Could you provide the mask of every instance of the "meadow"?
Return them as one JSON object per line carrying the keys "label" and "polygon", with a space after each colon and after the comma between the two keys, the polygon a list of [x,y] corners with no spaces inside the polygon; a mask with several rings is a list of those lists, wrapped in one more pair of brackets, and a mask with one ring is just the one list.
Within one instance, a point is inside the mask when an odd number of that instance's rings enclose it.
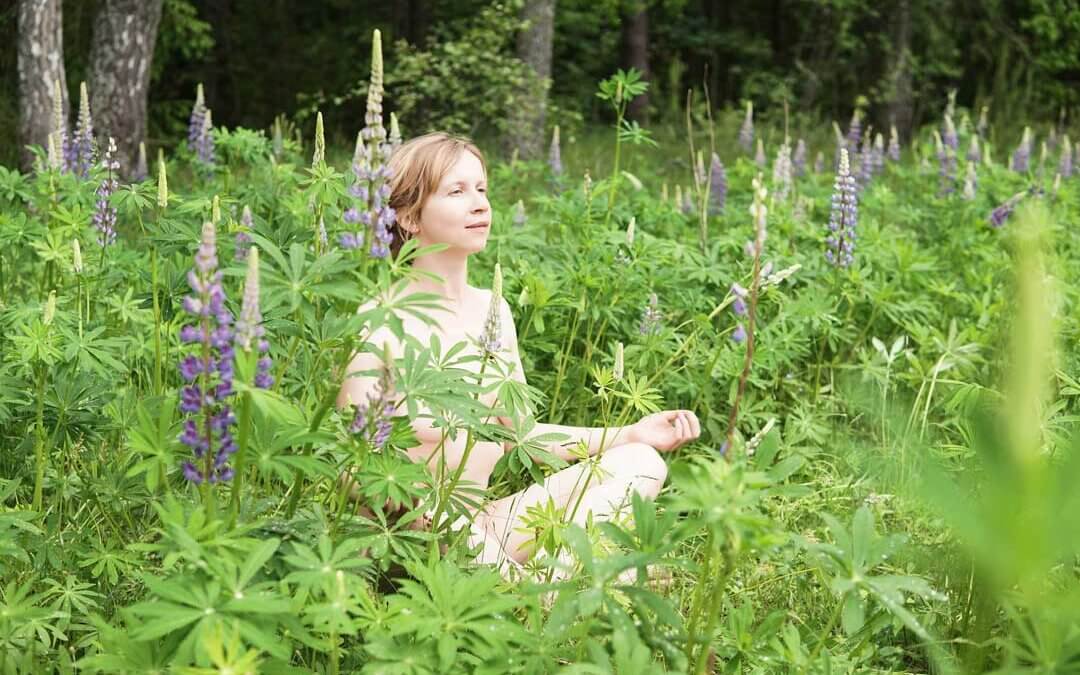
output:
{"label": "meadow", "polygon": [[[701,439],[667,457],[671,476],[659,500],[634,499],[632,519],[578,528],[562,509],[538,509],[528,515],[539,549],[524,578],[506,581],[494,568],[475,565],[459,531],[412,527],[427,509],[465,515],[466,501],[403,453],[412,437],[408,415],[386,418],[378,400],[340,411],[334,404],[348,359],[379,326],[401,327],[394,313],[430,311],[433,297],[395,295],[420,251],[408,244],[396,259],[379,250],[385,158],[403,134],[382,110],[378,72],[357,148],[327,147],[321,127],[300,129],[280,117],[269,130],[217,128],[197,102],[188,141],[147,164],[144,180],[117,180],[106,142],[91,135],[90,112],[42,149],[33,174],[0,168],[0,667],[2,673],[709,673],[1080,672],[1080,505],[1075,425],[1080,393],[1076,280],[1080,256],[1080,193],[1066,128],[1020,120],[991,128],[974,112],[942,100],[942,120],[906,143],[855,118],[834,131],[794,112],[756,123],[751,109],[712,113],[692,104],[686,122],[650,130],[624,119],[627,103],[646,86],[624,71],[597,86],[615,125],[556,136],[548,163],[488,153],[494,224],[487,250],[472,260],[471,284],[490,288],[499,263],[501,293],[513,310],[529,385],[502,378],[498,400],[526,421],[513,431],[491,424],[455,345],[418,345],[385,374],[413,412],[422,402],[449,434],[510,442],[487,496],[509,495],[561,465],[527,434],[531,421],[616,427],[663,408],[690,408],[704,424]],[[368,512],[361,512],[337,478],[354,469]],[[563,580],[551,571],[562,551],[574,562]],[[504,372],[496,350],[485,367]]]}

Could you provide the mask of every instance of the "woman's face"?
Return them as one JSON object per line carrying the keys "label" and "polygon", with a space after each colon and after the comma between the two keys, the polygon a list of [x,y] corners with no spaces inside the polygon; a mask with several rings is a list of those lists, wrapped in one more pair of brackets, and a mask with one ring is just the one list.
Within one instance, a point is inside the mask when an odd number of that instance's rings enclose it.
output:
{"label": "woman's face", "polygon": [[[480,160],[470,152],[464,150],[460,157],[442,179],[436,190],[429,195],[421,210],[417,236],[419,245],[442,243],[469,253],[481,251],[485,247],[491,227],[491,212],[487,194],[486,174]],[[413,229],[417,224],[410,224]]]}

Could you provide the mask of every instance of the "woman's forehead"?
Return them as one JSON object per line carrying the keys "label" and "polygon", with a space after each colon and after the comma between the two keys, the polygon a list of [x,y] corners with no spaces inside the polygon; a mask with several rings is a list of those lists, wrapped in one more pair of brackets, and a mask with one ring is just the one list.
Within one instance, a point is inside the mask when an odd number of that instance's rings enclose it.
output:
{"label": "woman's forehead", "polygon": [[470,183],[484,181],[486,177],[483,165],[479,159],[472,153],[467,151],[463,151],[460,156],[450,168],[440,182],[441,186],[448,186],[460,182]]}

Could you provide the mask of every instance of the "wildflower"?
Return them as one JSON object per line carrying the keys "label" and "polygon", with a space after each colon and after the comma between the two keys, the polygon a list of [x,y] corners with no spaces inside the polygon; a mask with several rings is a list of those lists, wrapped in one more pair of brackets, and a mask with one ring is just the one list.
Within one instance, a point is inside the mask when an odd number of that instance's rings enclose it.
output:
{"label": "wildflower", "polygon": [[643,312],[639,327],[639,334],[644,335],[650,335],[659,333],[661,328],[660,324],[663,318],[663,314],[658,308],[658,297],[656,293],[651,293]]}
{"label": "wildflower", "polygon": [[240,221],[240,229],[236,232],[234,242],[234,256],[236,260],[246,260],[251,246],[252,239],[250,233],[253,229],[253,216],[249,207],[245,205],[242,210]]}
{"label": "wildflower", "polygon": [[688,186],[682,193],[681,210],[684,214],[693,214],[695,210],[693,200],[692,192]]}
{"label": "wildflower", "polygon": [[764,169],[767,165],[767,158],[764,150],[762,138],[757,140],[757,149],[755,157],[755,164],[760,168]]}
{"label": "wildflower", "polygon": [[195,318],[195,324],[182,327],[180,335],[181,343],[198,345],[196,353],[185,357],[180,364],[180,374],[187,384],[181,390],[181,411],[191,416],[185,421],[180,441],[192,449],[195,461],[184,462],[183,475],[193,483],[228,481],[234,473],[226,463],[236,448],[230,432],[235,418],[227,402],[233,393],[234,358],[232,318],[225,306],[225,294],[221,284],[222,275],[218,268],[215,225],[211,220],[203,224],[201,242],[187,280],[194,294],[184,298],[183,309]]}
{"label": "wildflower", "polygon": [[206,111],[204,96],[203,84],[198,82],[196,90],[196,97],[189,117],[188,138],[188,148],[192,153],[196,153],[203,133],[203,128]]}
{"label": "wildflower", "polygon": [[[834,170],[837,170],[839,166],[841,150],[848,149],[848,143],[839,126],[834,120],[832,124],[835,138]],[[850,154],[856,154],[858,147],[853,150],[848,150]]]}
{"label": "wildflower", "polygon": [[857,184],[860,191],[866,188],[872,180],[873,174],[873,156],[870,137],[867,135],[863,140],[862,149],[858,156],[859,164],[860,162]]}
{"label": "wildflower", "polygon": [[51,290],[46,302],[45,306],[43,309],[43,316],[42,323],[46,326],[51,324],[55,316],[57,300],[56,299],[56,290]]}
{"label": "wildflower", "polygon": [[196,155],[199,161],[206,165],[212,165],[215,160],[215,146],[212,131],[212,117],[211,110],[207,108],[204,113],[203,118],[202,130],[196,142]]}
{"label": "wildflower", "polygon": [[57,138],[59,134],[55,133],[48,133],[47,140],[47,164],[50,169],[57,170],[62,169],[63,163],[62,151],[60,149]]}
{"label": "wildflower", "polygon": [[948,194],[954,191],[953,183],[955,182],[956,157],[952,154],[952,149],[945,144],[940,134],[935,129],[934,133],[936,153],[939,165],[939,194]]}
{"label": "wildflower", "polygon": [[553,130],[549,153],[549,165],[553,175],[557,177],[561,175],[563,171],[563,166],[561,160],[561,154],[559,130],[559,126],[555,125]]}
{"label": "wildflower", "polygon": [[214,195],[211,201],[211,220],[216,225],[221,222],[221,216],[220,199],[219,195]]}
{"label": "wildflower", "polygon": [[746,302],[748,295],[748,290],[736,282],[732,284],[730,291],[734,297],[732,308],[733,313],[738,317],[745,317],[748,313]]}
{"label": "wildflower", "polygon": [[765,201],[768,193],[759,174],[752,182],[754,193],[754,200],[750,208],[750,212],[755,224],[755,239],[747,242],[746,248],[748,256],[758,257],[762,254],[765,240],[767,235],[766,230],[766,223],[767,209],[765,205]]}
{"label": "wildflower", "polygon": [[696,160],[694,166],[694,174],[693,172],[695,186],[702,186],[706,179],[702,152],[699,150],[696,155]]}
{"label": "wildflower", "polygon": [[402,142],[402,137],[397,116],[394,112],[390,112],[390,130],[388,140],[391,150],[391,154]]}
{"label": "wildflower", "polygon": [[901,151],[898,133],[895,125],[891,125],[890,130],[890,139],[887,152],[890,159],[895,162],[899,162]]}
{"label": "wildflower", "polygon": [[525,225],[527,221],[527,216],[524,205],[522,200],[519,200],[515,203],[512,222],[515,227],[521,227]]}
{"label": "wildflower", "polygon": [[962,196],[964,200],[971,201],[975,199],[977,187],[977,174],[974,162],[967,162],[966,174],[964,183]]}
{"label": "wildflower", "polygon": [[248,266],[244,285],[241,311],[235,325],[235,344],[246,352],[251,352],[253,345],[260,356],[258,361],[254,384],[258,388],[267,389],[274,383],[270,370],[273,362],[267,354],[270,345],[264,338],[264,329],[259,304],[259,256],[257,247],[252,247],[247,258]]}
{"label": "wildflower", "polygon": [[643,184],[639,178],[635,175],[627,171],[623,170],[621,173],[623,177],[625,177],[635,191],[639,191],[643,189]]}
{"label": "wildflower", "polygon": [[635,236],[636,218],[632,216],[627,226],[625,238],[626,244],[628,248],[632,248],[634,243]]}
{"label": "wildflower", "polygon": [[726,204],[727,184],[726,171],[720,159],[716,153],[711,155],[710,176],[710,213],[715,214],[722,213]]}
{"label": "wildflower", "polygon": [[1041,146],[1039,165],[1037,174],[1040,179],[1042,178],[1048,154],[1048,146],[1047,141],[1042,141]]}
{"label": "wildflower", "polygon": [[114,172],[119,169],[119,162],[113,159],[114,154],[117,150],[114,138],[109,137],[107,149],[102,162],[102,167],[106,170],[106,174],[96,191],[97,200],[92,221],[98,232],[98,244],[103,247],[107,246],[115,241],[116,235],[115,229],[117,214],[116,208],[111,205],[110,198],[119,185]]}
{"label": "wildflower", "polygon": [[791,148],[786,139],[780,147],[774,162],[772,178],[773,182],[776,187],[776,198],[782,201],[786,200],[791,188],[792,178],[792,171]]}
{"label": "wildflower", "polygon": [[884,138],[880,132],[875,135],[871,156],[871,167],[873,175],[881,173],[884,169],[885,158],[884,153],[885,153]]}
{"label": "wildflower", "polygon": [[951,150],[955,153],[958,149],[959,143],[957,132],[951,115],[945,114],[942,133],[943,143]]}
{"label": "wildflower", "polygon": [[160,210],[166,208],[168,203],[168,188],[166,170],[166,166],[164,160],[159,157],[158,185],[157,198],[157,204]]}
{"label": "wildflower", "polygon": [[978,136],[972,136],[968,151],[966,155],[967,162],[976,163],[981,162],[981,154]]}
{"label": "wildflower", "polygon": [[988,106],[983,105],[981,109],[978,123],[976,128],[977,134],[981,137],[985,138],[988,128]]}
{"label": "wildflower", "polygon": [[684,205],[681,185],[677,184],[675,187],[674,203],[675,207],[682,210]]}
{"label": "wildflower", "polygon": [[284,141],[281,116],[279,115],[274,118],[271,131],[272,135],[272,150],[275,158],[280,158],[283,153],[284,147]]}
{"label": "wildflower", "polygon": [[132,174],[133,180],[140,182],[144,180],[148,177],[148,168],[145,143],[140,141],[138,148],[136,164]]}
{"label": "wildflower", "polygon": [[83,270],[83,261],[81,253],[81,248],[78,238],[72,240],[73,269],[76,275],[82,274]]}
{"label": "wildflower", "polygon": [[813,170],[815,174],[821,174],[824,170],[824,155],[822,151],[818,151],[816,154],[814,163]]}
{"label": "wildflower", "polygon": [[64,94],[58,78],[53,82],[53,130],[49,137],[50,142],[49,149],[49,164],[52,169],[63,169],[64,154],[67,142],[67,126],[65,115]]}
{"label": "wildflower", "polygon": [[754,135],[753,112],[753,106],[751,101],[747,101],[745,118],[740,128],[738,136],[738,142],[745,152],[749,153],[753,146]]}
{"label": "wildflower", "polygon": [[93,136],[93,123],[91,115],[87,85],[83,81],[80,85],[80,106],[74,136],[65,150],[65,158],[67,162],[67,170],[72,171],[84,178],[88,177],[95,152]]}
{"label": "wildflower", "polygon": [[1067,179],[1072,176],[1073,168],[1073,147],[1068,135],[1064,135],[1062,142],[1061,154],[1059,162],[1059,173],[1062,177]]}
{"label": "wildflower", "polygon": [[1012,155],[1012,159],[1010,168],[1014,171],[1022,173],[1028,171],[1031,151],[1031,132],[1029,127],[1025,127],[1023,133],[1021,141]]}
{"label": "wildflower", "polygon": [[744,327],[741,323],[736,325],[736,327],[731,336],[732,340],[737,343],[741,343],[745,342],[747,338],[747,334]]}
{"label": "wildflower", "polygon": [[856,231],[858,208],[855,182],[850,173],[848,155],[846,149],[841,152],[840,166],[835,179],[830,220],[828,226],[830,232],[826,240],[826,249],[825,256],[828,262],[839,267],[848,267],[853,261],[853,253]]}
{"label": "wildflower", "polygon": [[804,176],[806,172],[807,152],[807,147],[804,140],[801,137],[797,142],[792,160],[792,165],[795,177],[800,177]]}
{"label": "wildflower", "polygon": [[612,376],[614,381],[619,381],[623,378],[624,372],[624,346],[622,342],[618,342],[616,346]]}
{"label": "wildflower", "polygon": [[482,334],[479,342],[481,350],[485,356],[489,356],[501,350],[501,324],[500,320],[502,300],[502,276],[500,263],[496,263],[495,267],[491,293],[491,299]]}
{"label": "wildflower", "polygon": [[858,151],[862,138],[862,130],[860,110],[857,107],[853,112],[849,125],[846,137],[847,147],[852,154]]}
{"label": "wildflower", "polygon": [[315,142],[314,151],[312,159],[312,167],[316,167],[325,162],[325,139],[322,113],[318,110],[316,119],[315,136]]}
{"label": "wildflower", "polygon": [[[396,408],[393,395],[392,356],[388,349],[384,354],[379,377],[373,390],[368,396],[368,400],[356,406],[353,420],[349,427],[352,433],[359,435],[377,451],[382,450],[388,441],[392,430],[392,418]],[[374,410],[374,416],[368,416]]]}

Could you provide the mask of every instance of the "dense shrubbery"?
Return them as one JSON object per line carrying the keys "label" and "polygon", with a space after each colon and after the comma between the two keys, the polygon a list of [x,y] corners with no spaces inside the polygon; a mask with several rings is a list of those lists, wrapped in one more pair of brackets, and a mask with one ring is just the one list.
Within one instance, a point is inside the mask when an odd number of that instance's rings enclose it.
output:
{"label": "dense shrubbery", "polygon": [[[345,361],[373,328],[395,325],[390,311],[425,310],[426,298],[400,299],[357,315],[362,301],[384,297],[409,273],[410,244],[396,262],[337,247],[355,177],[285,141],[247,130],[213,131],[215,164],[181,149],[154,179],[95,195],[110,175],[98,166],[86,180],[43,163],[33,176],[0,169],[0,497],[0,663],[5,671],[173,672],[573,673],[966,671],[1071,672],[1080,653],[1075,417],[1080,387],[1076,346],[1077,178],[1054,179],[1057,154],[1021,173],[985,159],[969,192],[949,174],[957,153],[949,139],[939,176],[929,133],[900,162],[852,161],[859,213],[833,202],[832,147],[823,173],[771,143],[771,178],[725,141],[727,203],[720,204],[719,162],[677,162],[684,149],[669,143],[649,156],[647,132],[620,120],[611,175],[586,177],[526,163],[492,165],[495,231],[473,274],[481,286],[500,260],[532,390],[508,380],[500,398],[518,404],[539,397],[544,419],[570,424],[614,424],[662,405],[695,409],[706,427],[700,442],[673,457],[670,484],[657,502],[635,500],[633,521],[578,529],[559,512],[532,514],[544,546],[569,548],[577,565],[569,579],[545,585],[542,555],[533,581],[506,583],[494,569],[474,566],[458,535],[408,527],[432,503],[433,477],[403,454],[412,434],[403,416],[383,436],[333,408]],[[508,432],[485,423],[451,345],[419,345],[387,375],[410,401],[480,439]],[[502,495],[544,472],[538,449],[521,443],[501,461],[491,493]],[[357,470],[372,517],[356,513],[335,479],[347,466]],[[849,266],[829,264],[826,241],[855,225]],[[624,73],[600,87],[619,114],[636,87]],[[95,242],[94,213],[115,207],[117,240]],[[251,342],[199,331],[236,317]],[[221,465],[185,419],[209,420]],[[563,147],[567,166],[593,165],[593,148]],[[1015,195],[1016,211],[993,228],[990,211]],[[421,505],[395,521],[389,511],[411,498]],[[212,373],[185,357],[214,353]],[[638,156],[631,175],[618,164],[627,151]],[[974,131],[961,124],[958,141],[966,149]],[[843,152],[874,152],[850,138]],[[192,381],[214,396],[190,395]]]}

